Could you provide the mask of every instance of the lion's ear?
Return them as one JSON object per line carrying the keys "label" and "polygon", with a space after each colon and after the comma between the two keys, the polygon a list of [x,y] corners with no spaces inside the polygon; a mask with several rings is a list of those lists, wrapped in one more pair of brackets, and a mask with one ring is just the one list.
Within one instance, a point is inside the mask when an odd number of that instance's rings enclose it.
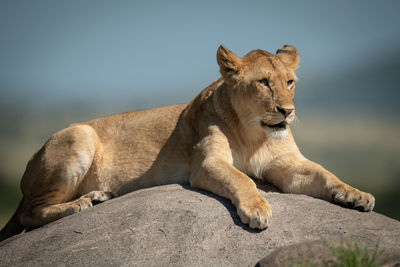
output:
{"label": "lion's ear", "polygon": [[276,53],[276,55],[286,66],[288,68],[292,70],[293,70],[297,69],[299,61],[300,61],[300,57],[297,50],[294,46],[287,44],[285,44],[285,45],[278,49]]}
{"label": "lion's ear", "polygon": [[229,50],[224,46],[220,45],[217,51],[217,61],[220,67],[220,71],[223,77],[228,80],[233,81],[239,72],[241,65],[242,65],[241,58],[237,56]]}

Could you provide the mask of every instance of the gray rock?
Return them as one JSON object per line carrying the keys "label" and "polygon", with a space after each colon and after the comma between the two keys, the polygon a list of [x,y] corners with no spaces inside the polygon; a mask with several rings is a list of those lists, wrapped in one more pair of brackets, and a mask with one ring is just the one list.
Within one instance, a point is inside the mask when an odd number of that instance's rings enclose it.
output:
{"label": "gray rock", "polygon": [[270,227],[263,231],[254,231],[242,224],[233,205],[227,200],[206,192],[192,189],[188,186],[168,185],[136,191],[98,205],[92,208],[54,222],[37,229],[13,237],[0,243],[0,266],[85,266],[89,265],[112,266],[253,266],[278,248],[305,241],[323,240],[352,236],[371,247],[375,246],[378,240],[381,249],[400,249],[400,222],[373,212],[366,213],[341,207],[325,201],[302,195],[283,194],[274,192],[264,193],[271,205],[273,212],[273,218]]}

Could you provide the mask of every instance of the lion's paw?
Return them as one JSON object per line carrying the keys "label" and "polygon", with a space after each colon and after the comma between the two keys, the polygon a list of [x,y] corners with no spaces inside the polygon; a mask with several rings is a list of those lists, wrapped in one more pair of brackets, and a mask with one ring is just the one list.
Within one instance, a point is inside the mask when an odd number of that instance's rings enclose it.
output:
{"label": "lion's paw", "polygon": [[93,205],[90,198],[80,198],[70,203],[62,204],[60,205],[67,205],[67,207],[63,215],[64,216],[70,215],[81,211],[89,208],[93,206]]}
{"label": "lion's paw", "polygon": [[375,204],[375,200],[374,196],[368,193],[360,191],[356,189],[349,186],[342,186],[332,190],[331,197],[333,201],[341,204],[351,208],[357,209],[363,211],[372,211]]}
{"label": "lion's paw", "polygon": [[89,208],[93,206],[92,202],[90,198],[81,198],[77,200],[75,204],[76,204],[77,211],[81,211]]}
{"label": "lion's paw", "polygon": [[249,227],[253,229],[264,229],[268,227],[272,215],[272,211],[266,199],[259,195],[258,195],[243,202],[239,204],[237,208],[237,212],[243,224],[249,224]]}
{"label": "lion's paw", "polygon": [[81,199],[85,198],[89,198],[91,201],[93,205],[112,199],[114,197],[113,193],[104,191],[92,191],[82,196]]}

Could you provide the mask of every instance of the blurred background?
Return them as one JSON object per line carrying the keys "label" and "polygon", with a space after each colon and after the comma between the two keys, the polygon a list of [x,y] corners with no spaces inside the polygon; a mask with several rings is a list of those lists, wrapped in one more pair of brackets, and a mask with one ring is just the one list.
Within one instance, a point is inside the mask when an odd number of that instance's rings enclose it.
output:
{"label": "blurred background", "polygon": [[376,211],[400,220],[400,121],[399,117],[400,31],[400,1],[264,1],[125,1],[79,0],[59,1],[1,0],[0,6],[0,228],[4,225],[15,209],[20,198],[19,182],[29,159],[53,133],[72,123],[120,112],[188,102],[205,87],[219,77],[215,54],[219,45],[223,44],[241,57],[254,48],[274,52],[285,43],[296,45],[301,57],[297,87],[296,110],[299,120],[293,128],[297,143],[305,156],[321,164],[351,185],[376,195]]}

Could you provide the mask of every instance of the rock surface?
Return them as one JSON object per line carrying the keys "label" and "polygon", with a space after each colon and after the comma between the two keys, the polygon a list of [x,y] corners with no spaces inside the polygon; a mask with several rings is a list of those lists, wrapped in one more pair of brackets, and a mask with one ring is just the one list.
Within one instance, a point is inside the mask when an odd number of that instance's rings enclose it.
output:
{"label": "rock surface", "polygon": [[272,222],[269,228],[263,231],[254,231],[241,224],[234,207],[229,201],[206,192],[179,185],[168,185],[136,191],[101,204],[92,208],[54,222],[35,230],[15,236],[0,243],[0,266],[150,266],[253,266],[278,248],[302,242],[321,239],[330,240],[352,236],[371,247],[375,246],[379,239],[379,247],[399,252],[400,247],[400,222],[373,212],[365,213],[341,207],[325,201],[302,195],[283,194],[274,192],[264,193],[271,205],[273,212]]}

